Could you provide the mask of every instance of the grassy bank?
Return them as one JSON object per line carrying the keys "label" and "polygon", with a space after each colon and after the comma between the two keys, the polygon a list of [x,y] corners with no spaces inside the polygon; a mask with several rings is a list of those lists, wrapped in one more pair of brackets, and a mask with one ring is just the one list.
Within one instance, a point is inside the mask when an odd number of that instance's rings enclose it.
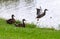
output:
{"label": "grassy bank", "polygon": [[[16,26],[12,24],[12,25],[5,23],[7,22],[3,19],[0,19],[0,39],[60,39],[60,31],[58,31],[51,29],[38,28],[34,27],[36,25],[32,24],[26,24],[26,28],[18,27],[14,27]],[[32,28],[32,26],[33,26],[33,27]]]}

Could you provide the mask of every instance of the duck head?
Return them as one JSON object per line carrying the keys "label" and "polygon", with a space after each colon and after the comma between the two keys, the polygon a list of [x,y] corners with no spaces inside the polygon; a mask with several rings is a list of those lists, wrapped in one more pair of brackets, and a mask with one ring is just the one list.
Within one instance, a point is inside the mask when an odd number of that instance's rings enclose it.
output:
{"label": "duck head", "polygon": [[12,17],[16,17],[13,15],[12,13]]}
{"label": "duck head", "polygon": [[22,21],[26,21],[24,18]]}
{"label": "duck head", "polygon": [[46,11],[48,11],[48,9],[43,10]]}

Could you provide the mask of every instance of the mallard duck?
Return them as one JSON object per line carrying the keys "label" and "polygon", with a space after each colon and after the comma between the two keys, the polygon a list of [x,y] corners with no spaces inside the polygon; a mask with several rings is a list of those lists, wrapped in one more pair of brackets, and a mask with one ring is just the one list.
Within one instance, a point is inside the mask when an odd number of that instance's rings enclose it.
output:
{"label": "mallard duck", "polygon": [[11,17],[13,18],[7,20],[5,21],[9,24],[12,24],[16,22],[14,18],[14,17],[13,13]]}
{"label": "mallard duck", "polygon": [[25,25],[24,21],[27,21],[24,19],[22,19],[22,23],[16,24],[14,25],[17,27],[25,27]]}
{"label": "mallard duck", "polygon": [[38,19],[46,15],[46,11],[48,11],[46,8],[42,14],[37,13],[40,15],[37,15],[36,19],[37,17],[37,21],[38,21],[40,20]]}

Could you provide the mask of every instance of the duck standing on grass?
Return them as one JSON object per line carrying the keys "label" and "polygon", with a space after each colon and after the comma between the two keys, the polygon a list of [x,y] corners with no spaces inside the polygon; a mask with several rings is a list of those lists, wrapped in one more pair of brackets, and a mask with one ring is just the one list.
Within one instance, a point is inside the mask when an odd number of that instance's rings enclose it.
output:
{"label": "duck standing on grass", "polygon": [[25,27],[25,25],[24,21],[27,21],[24,19],[22,19],[22,23],[16,24],[14,25],[17,27]]}
{"label": "duck standing on grass", "polygon": [[14,24],[16,22],[14,18],[14,17],[13,13],[11,17],[13,18],[7,20],[5,21],[9,24]]}

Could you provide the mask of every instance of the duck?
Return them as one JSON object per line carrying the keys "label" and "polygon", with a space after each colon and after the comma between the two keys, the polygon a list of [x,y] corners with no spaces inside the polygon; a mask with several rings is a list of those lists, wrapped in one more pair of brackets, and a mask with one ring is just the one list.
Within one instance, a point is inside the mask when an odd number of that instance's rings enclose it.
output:
{"label": "duck", "polygon": [[48,9],[44,9],[44,13],[43,11],[42,14],[39,14],[39,12],[36,18],[37,18],[37,20],[38,22],[40,17],[41,18],[45,16],[46,15],[46,11],[48,11]]}
{"label": "duck", "polygon": [[9,24],[14,24],[16,22],[14,18],[15,17],[12,13],[11,17],[13,18],[7,20],[5,21]]}
{"label": "duck", "polygon": [[25,25],[24,21],[27,21],[24,19],[22,19],[22,23],[16,24],[14,25],[17,27],[25,27]]}

